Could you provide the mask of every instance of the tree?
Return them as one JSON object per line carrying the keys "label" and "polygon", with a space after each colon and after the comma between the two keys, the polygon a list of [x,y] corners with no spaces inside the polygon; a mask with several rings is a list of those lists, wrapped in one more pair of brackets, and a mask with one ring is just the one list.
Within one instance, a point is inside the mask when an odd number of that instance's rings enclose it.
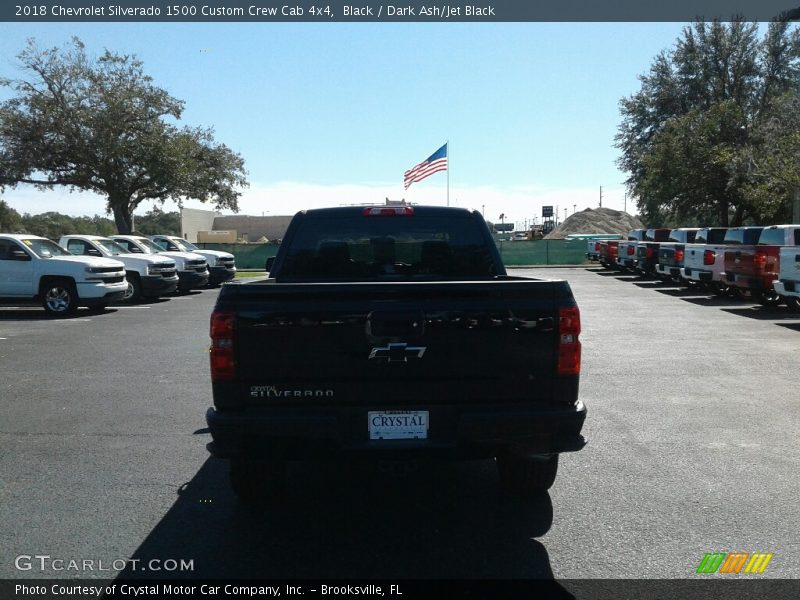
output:
{"label": "tree", "polygon": [[800,193],[800,96],[794,93],[787,93],[776,101],[770,117],[761,121],[754,132],[754,137],[757,142],[745,158],[752,175],[743,191],[747,196],[757,220],[764,223],[789,222],[793,217],[791,207],[784,199]]}
{"label": "tree", "polygon": [[90,60],[81,41],[74,37],[72,43],[61,49],[40,50],[32,39],[18,57],[27,79],[1,79],[0,85],[12,89],[16,95],[0,104],[0,188],[25,183],[47,190],[57,185],[100,193],[107,197],[107,212],[112,213],[119,233],[131,233],[131,213],[144,200],[174,200],[180,205],[187,198],[213,202],[216,208],[238,209],[239,188],[247,185],[243,159],[223,144],[215,143],[212,129],[196,127],[177,127],[173,122],[180,119],[185,104],[153,84],[137,57],[105,51],[97,60]]}
{"label": "tree", "polygon": [[22,232],[23,228],[22,220],[18,212],[12,208],[8,206],[4,200],[0,199],[0,232],[7,233],[17,233]]}
{"label": "tree", "polygon": [[165,212],[156,207],[144,215],[137,215],[135,219],[135,230],[143,235],[156,235],[158,234],[182,236],[180,214],[179,212]]}
{"label": "tree", "polygon": [[[623,153],[618,163],[629,175],[626,183],[645,221],[650,224],[679,223],[738,225],[747,219],[760,223],[769,216],[760,207],[765,189],[777,190],[773,176],[766,167],[765,151],[776,144],[772,137],[785,134],[767,126],[787,96],[796,96],[800,74],[800,34],[785,22],[771,22],[763,39],[759,39],[758,24],[735,20],[727,24],[698,22],[686,28],[672,50],[663,52],[656,57],[648,73],[640,77],[641,89],[620,102],[622,119],[615,142]],[[789,206],[788,191],[776,200]]]}

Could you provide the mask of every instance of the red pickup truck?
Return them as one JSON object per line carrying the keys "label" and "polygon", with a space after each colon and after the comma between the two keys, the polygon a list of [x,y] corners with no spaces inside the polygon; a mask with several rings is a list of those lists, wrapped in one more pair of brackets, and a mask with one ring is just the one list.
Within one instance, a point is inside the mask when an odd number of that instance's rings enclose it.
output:
{"label": "red pickup truck", "polygon": [[617,268],[618,249],[619,249],[620,240],[602,240],[597,245],[599,257],[599,261],[602,266],[606,268]]}
{"label": "red pickup truck", "polygon": [[[751,296],[760,303],[766,305],[778,305],[783,299],[774,289],[773,282],[779,278],[780,266],[780,247],[796,245],[800,242],[800,225],[776,225],[768,227],[750,227],[730,229],[726,235],[724,242],[728,247],[725,251],[725,272],[727,283],[742,296]],[[755,230],[759,230],[757,240],[753,239]]]}

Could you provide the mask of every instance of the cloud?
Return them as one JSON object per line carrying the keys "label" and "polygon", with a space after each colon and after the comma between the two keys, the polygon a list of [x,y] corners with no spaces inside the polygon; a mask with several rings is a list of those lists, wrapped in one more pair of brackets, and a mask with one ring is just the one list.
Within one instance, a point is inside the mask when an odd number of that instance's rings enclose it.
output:
{"label": "cloud", "polygon": [[[395,183],[341,184],[319,184],[285,181],[266,184],[255,183],[244,190],[240,200],[240,214],[259,215],[291,215],[300,210],[343,205],[383,203],[386,198],[420,204],[447,205],[447,186],[426,180],[413,185],[407,190]],[[505,215],[505,222],[515,222],[521,227],[526,222],[541,221],[541,207],[547,205],[558,207],[560,220],[564,218],[564,208],[568,213],[598,206],[599,190],[595,188],[557,188],[531,184],[521,184],[512,186],[483,186],[473,187],[451,186],[449,193],[450,205],[483,211],[487,220],[498,221],[501,213]],[[41,192],[29,186],[6,190],[3,199],[18,212],[34,214],[53,211],[75,216],[105,214],[106,199],[102,196],[87,192],[72,192],[62,189]],[[604,188],[604,206],[619,210],[623,209],[623,188]],[[212,210],[214,205],[189,200],[184,203],[185,207]],[[153,208],[155,202],[142,203],[136,212],[141,215]],[[163,208],[176,211],[176,204],[168,201]],[[635,212],[632,202],[628,202],[629,212]]]}

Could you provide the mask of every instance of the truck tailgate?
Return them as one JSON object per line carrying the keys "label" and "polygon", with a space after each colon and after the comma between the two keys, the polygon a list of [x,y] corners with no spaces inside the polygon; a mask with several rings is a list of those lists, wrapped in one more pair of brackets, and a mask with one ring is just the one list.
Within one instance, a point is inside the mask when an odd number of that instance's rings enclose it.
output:
{"label": "truck tailgate", "polygon": [[228,297],[236,299],[236,352],[238,393],[245,404],[322,403],[331,398],[340,404],[402,404],[504,401],[550,402],[553,396],[557,356],[558,306],[575,306],[568,284],[564,282],[508,279],[488,282],[424,282],[292,284],[268,282],[225,286],[216,310],[225,310]]}

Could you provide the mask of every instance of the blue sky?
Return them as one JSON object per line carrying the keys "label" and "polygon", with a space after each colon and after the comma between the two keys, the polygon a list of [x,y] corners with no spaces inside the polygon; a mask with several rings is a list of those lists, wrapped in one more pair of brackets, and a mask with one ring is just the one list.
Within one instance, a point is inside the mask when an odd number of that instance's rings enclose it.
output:
{"label": "blue sky", "polygon": [[[541,205],[552,204],[571,212],[597,206],[600,184],[604,189],[604,206],[622,209],[625,175],[616,168],[613,138],[620,120],[618,101],[638,89],[638,79],[659,51],[673,45],[684,23],[446,23],[442,24],[186,23],[62,24],[0,23],[0,76],[17,76],[15,57],[31,36],[43,47],[65,44],[74,34],[82,39],[91,55],[110,50],[138,55],[157,84],[186,102],[183,124],[212,126],[219,140],[244,156],[251,185],[240,200],[243,214],[290,214],[304,208],[405,198],[411,202],[445,204],[447,176],[442,172],[403,190],[402,173],[450,140],[450,204],[485,210],[486,219],[495,220],[501,212],[520,224],[541,214]],[[43,192],[23,187],[6,191],[4,199],[18,211],[35,213],[52,210],[73,214],[102,214],[105,200],[94,195]]]}

